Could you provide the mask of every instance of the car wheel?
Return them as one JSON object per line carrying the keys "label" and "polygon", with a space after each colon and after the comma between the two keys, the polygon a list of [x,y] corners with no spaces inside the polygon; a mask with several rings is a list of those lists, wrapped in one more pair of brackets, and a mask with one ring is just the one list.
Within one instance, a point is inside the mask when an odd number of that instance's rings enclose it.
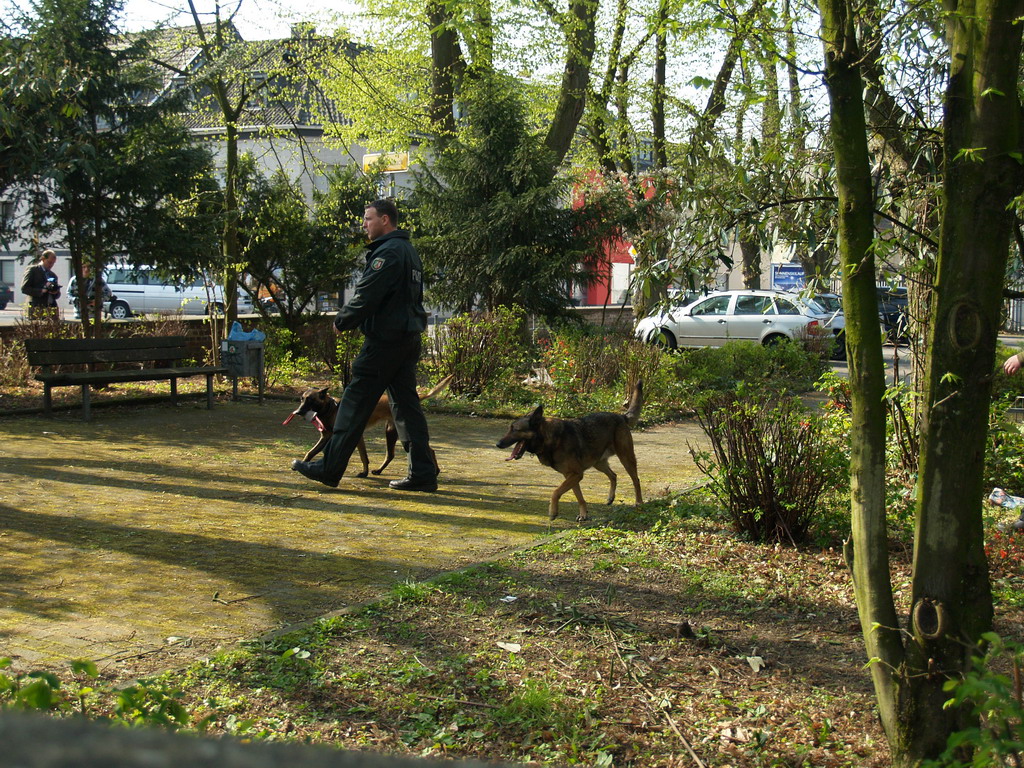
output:
{"label": "car wheel", "polygon": [[843,361],[847,359],[847,354],[845,332],[840,332],[834,336],[834,346],[832,356],[832,360]]}
{"label": "car wheel", "polygon": [[762,341],[763,346],[775,346],[783,341],[787,340],[788,337],[783,334],[779,334],[775,333],[777,334],[772,334],[764,338]]}
{"label": "car wheel", "polygon": [[666,329],[661,329],[656,337],[654,337],[653,342],[659,346],[668,349],[677,349],[677,341],[672,332]]}
{"label": "car wheel", "polygon": [[220,316],[224,315],[225,311],[225,305],[221,302],[215,302],[213,305],[207,305],[206,312],[207,315],[211,314],[211,306],[212,306],[212,310],[216,315]]}
{"label": "car wheel", "polygon": [[132,313],[130,307],[126,302],[120,300],[112,303],[110,309],[110,316],[114,319],[125,319],[131,317]]}
{"label": "car wheel", "polygon": [[5,310],[7,306],[7,302],[0,302],[0,311]]}

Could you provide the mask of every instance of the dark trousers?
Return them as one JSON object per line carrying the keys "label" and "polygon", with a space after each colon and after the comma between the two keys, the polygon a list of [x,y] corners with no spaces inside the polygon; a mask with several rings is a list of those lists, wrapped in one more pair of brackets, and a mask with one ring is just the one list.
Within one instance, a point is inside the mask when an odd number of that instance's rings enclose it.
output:
{"label": "dark trousers", "polygon": [[391,409],[401,441],[408,451],[409,476],[417,479],[433,478],[436,472],[430,452],[428,426],[421,407],[416,387],[416,369],[421,353],[421,336],[417,333],[407,335],[397,340],[366,339],[352,366],[353,377],[342,394],[331,440],[326,445],[323,452],[323,478],[334,480],[340,479],[371,415],[382,394],[387,391]]}

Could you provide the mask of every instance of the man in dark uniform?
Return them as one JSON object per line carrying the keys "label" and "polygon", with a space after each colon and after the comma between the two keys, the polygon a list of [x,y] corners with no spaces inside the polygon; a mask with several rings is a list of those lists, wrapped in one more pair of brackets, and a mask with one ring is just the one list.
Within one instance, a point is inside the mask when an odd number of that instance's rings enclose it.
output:
{"label": "man in dark uniform", "polygon": [[310,462],[294,460],[292,469],[311,479],[336,488],[374,408],[386,389],[398,432],[408,453],[409,470],[406,478],[390,482],[391,488],[431,492],[437,490],[436,471],[429,445],[428,427],[421,408],[416,387],[416,369],[421,351],[421,334],[426,328],[426,314],[423,307],[422,263],[406,231],[396,228],[398,213],[394,202],[379,199],[365,209],[363,227],[371,241],[366,254],[366,265],[352,297],[338,313],[334,322],[337,333],[359,327],[364,335],[364,343],[352,366],[352,379],[343,392],[331,438],[324,448],[322,459]]}

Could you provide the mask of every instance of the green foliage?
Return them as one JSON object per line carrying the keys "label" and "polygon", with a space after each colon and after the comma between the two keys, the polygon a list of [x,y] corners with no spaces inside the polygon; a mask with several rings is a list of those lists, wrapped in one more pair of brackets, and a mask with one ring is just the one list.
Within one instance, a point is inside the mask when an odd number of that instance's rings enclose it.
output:
{"label": "green foliage", "polygon": [[[15,709],[49,711],[59,709],[65,701],[60,690],[61,684],[57,676],[48,672],[35,671],[25,674],[12,674],[0,672],[0,706]],[[0,658],[0,670],[7,669],[11,666],[11,660],[7,658]]]}
{"label": "green foliage", "polygon": [[989,431],[986,449],[984,483],[986,490],[996,487],[1005,489],[1015,495],[1024,495],[1024,424],[1008,418],[1007,405],[994,402],[990,410]]}
{"label": "green foliage", "polygon": [[781,394],[785,392],[803,392],[811,389],[828,366],[820,357],[797,342],[785,341],[775,345],[765,346],[749,341],[731,341],[724,346],[679,350],[677,367],[681,394],[687,407],[696,407],[708,399],[714,399],[723,393],[748,393]]}
{"label": "green foliage", "polygon": [[172,100],[148,98],[163,89],[145,38],[123,39],[117,27],[122,0],[39,0],[15,20],[23,43],[0,45],[0,68],[32,76],[12,79],[12,86],[0,90],[3,136],[22,136],[32,131],[31,140],[21,142],[17,156],[5,154],[0,186],[16,201],[25,199],[30,221],[17,222],[68,247],[79,280],[83,263],[89,263],[97,274],[115,253],[158,263],[171,255],[193,265],[212,241],[191,234],[203,230],[175,202],[192,196],[200,180],[209,176],[210,159],[206,150],[192,143]]}
{"label": "green foliage", "polygon": [[307,378],[314,374],[315,368],[308,355],[302,353],[307,351],[298,334],[280,322],[267,321],[262,324],[262,328],[266,335],[264,346],[264,356],[265,376],[268,384],[273,385],[291,381],[297,378]]}
{"label": "green foliage", "polygon": [[569,285],[588,284],[597,249],[611,231],[585,206],[575,208],[564,205],[570,186],[564,177],[552,178],[552,159],[542,140],[530,127],[518,84],[512,79],[496,75],[479,77],[469,83],[463,98],[468,115],[458,136],[437,156],[433,166],[418,173],[415,193],[420,219],[417,244],[423,255],[426,269],[434,275],[431,293],[437,302],[464,312],[478,307],[488,310],[515,304],[547,318],[564,315],[569,304]]}
{"label": "green foliage", "polygon": [[141,682],[133,686],[121,690],[117,694],[114,706],[114,712],[118,720],[127,725],[137,726],[146,725],[159,725],[173,730],[181,726],[187,726],[189,722],[189,714],[179,700],[182,696],[181,691],[169,690],[161,686]]}
{"label": "green foliage", "polygon": [[1020,375],[1009,376],[1004,373],[1002,369],[1006,359],[1016,354],[1019,350],[999,343],[996,351],[992,389],[992,398],[994,402],[1005,402],[1010,405],[1017,397],[1024,396],[1024,376]]}
{"label": "green foliage", "polygon": [[525,313],[522,308],[499,306],[489,312],[458,315],[436,329],[430,343],[430,349],[437,371],[438,378],[455,375],[449,389],[455,394],[479,395],[486,390],[506,390],[513,386],[516,379],[524,374],[529,355],[524,340]]}
{"label": "green foliage", "polygon": [[329,191],[315,194],[313,212],[309,210],[301,186],[278,171],[268,179],[259,172],[252,157],[243,155],[239,162],[239,229],[246,276],[244,283],[255,297],[267,297],[271,303],[253,302],[264,316],[271,311],[279,315],[292,330],[298,328],[320,291],[339,291],[357,265],[366,239],[358,227],[366,205],[377,197],[375,176],[362,174],[356,166],[345,166],[334,170],[328,177]]}
{"label": "green foliage", "polygon": [[807,411],[796,398],[769,399],[723,396],[716,400],[708,400],[697,408],[698,420],[712,443],[712,453],[691,450],[698,467],[708,476],[710,489],[729,513],[735,530],[748,535],[755,541],[796,543],[804,540],[811,526],[819,500],[826,489],[848,483],[848,466],[841,452],[836,451],[830,436],[831,424],[819,414]]}
{"label": "green foliage", "polygon": [[945,707],[967,707],[978,720],[978,725],[954,733],[949,736],[946,749],[939,759],[925,762],[923,768],[979,768],[998,765],[1020,765],[1024,756],[1024,700],[1022,696],[1022,663],[1024,659],[1024,645],[1006,640],[994,633],[984,633],[981,639],[985,653],[973,657],[970,671],[960,680],[953,679],[946,682],[943,689],[954,694]]}
{"label": "green foliage", "polygon": [[[108,689],[98,692],[91,686],[78,685],[75,681],[65,686],[55,673],[43,671],[33,671],[22,674],[0,671],[0,710],[5,708],[44,711],[65,714],[76,712],[81,715],[88,715],[87,702],[100,693],[114,700],[112,716],[114,723],[126,725],[159,725],[172,729],[189,724],[189,714],[180,702],[181,692],[169,690],[162,686],[144,682],[119,690]],[[92,680],[98,678],[98,671],[94,662],[87,660],[74,660],[68,665],[74,675]],[[9,670],[11,666],[10,658],[0,658],[0,670]]]}

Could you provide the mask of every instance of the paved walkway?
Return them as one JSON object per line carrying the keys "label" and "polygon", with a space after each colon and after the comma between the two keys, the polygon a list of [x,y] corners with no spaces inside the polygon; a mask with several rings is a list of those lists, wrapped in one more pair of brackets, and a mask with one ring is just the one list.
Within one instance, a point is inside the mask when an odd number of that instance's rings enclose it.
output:
{"label": "paved walkway", "polygon": [[[429,417],[442,473],[438,494],[404,494],[387,489],[386,482],[404,474],[404,461],[397,460],[381,477],[346,478],[337,490],[313,485],[287,468],[315,439],[309,425],[280,425],[291,403],[220,403],[210,412],[194,403],[98,410],[88,425],[74,412],[53,418],[0,419],[0,656],[11,656],[17,669],[62,666],[67,659],[90,658],[115,675],[166,668],[224,645],[374,597],[398,582],[461,567],[575,524],[575,505],[569,493],[562,501],[563,516],[549,528],[546,517],[547,498],[561,477],[529,456],[513,463],[493,445],[507,427],[505,421],[455,416]],[[703,437],[693,425],[660,427],[635,435],[642,482],[648,497],[692,484],[698,478],[685,444]],[[607,480],[593,471],[583,481],[592,517],[601,520]],[[383,456],[382,439],[368,441],[372,464]],[[619,501],[632,490],[624,472],[620,472]]]}

